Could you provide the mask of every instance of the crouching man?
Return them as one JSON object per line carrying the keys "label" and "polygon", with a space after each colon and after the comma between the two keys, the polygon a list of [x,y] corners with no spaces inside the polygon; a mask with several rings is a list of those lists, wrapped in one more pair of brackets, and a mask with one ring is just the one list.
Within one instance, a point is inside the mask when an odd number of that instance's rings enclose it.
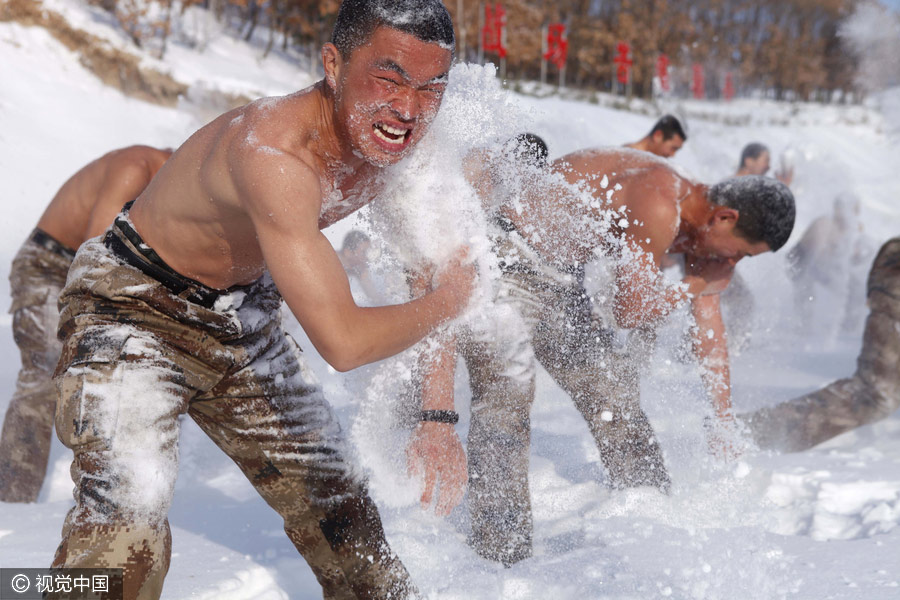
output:
{"label": "crouching man", "polygon": [[56,336],[59,318],[58,299],[76,251],[85,240],[103,233],[124,204],[136,198],[145,188],[170,155],[172,151],[137,145],[112,151],[86,165],[68,179],[58,191],[14,259],[10,275],[14,339],[20,351],[22,364],[14,393],[4,418],[0,449],[0,502],[36,502],[45,477],[52,436],[57,393],[52,377],[60,356],[61,346]]}
{"label": "crouching man", "polygon": [[[698,326],[694,349],[717,420],[709,441],[716,452],[723,452],[721,428],[732,428],[729,364],[724,327],[718,301],[740,259],[779,249],[789,238],[795,218],[794,198],[784,184],[760,177],[732,178],[712,187],[686,179],[660,158],[627,150],[599,149],[578,151],[549,164],[550,174],[525,176],[526,185],[512,193],[499,208],[496,247],[503,272],[488,331],[461,332],[424,368],[422,421],[411,436],[408,453],[413,468],[424,468],[425,502],[440,485],[439,511],[448,512],[468,479],[474,550],[484,557],[509,565],[531,556],[533,531],[528,477],[531,406],[534,398],[537,361],[569,395],[589,426],[614,488],[649,485],[667,490],[670,481],[651,425],[639,403],[639,359],[615,351],[613,328],[655,327],[675,308],[689,301]],[[577,271],[600,253],[613,258],[617,265],[614,288],[608,291],[617,323],[596,324]],[[454,427],[453,369],[456,348],[466,360],[472,388],[472,409],[468,440],[468,466]],[[667,285],[659,269],[665,254],[685,254],[686,273],[681,286]],[[496,191],[487,172],[478,181],[481,190]]]}

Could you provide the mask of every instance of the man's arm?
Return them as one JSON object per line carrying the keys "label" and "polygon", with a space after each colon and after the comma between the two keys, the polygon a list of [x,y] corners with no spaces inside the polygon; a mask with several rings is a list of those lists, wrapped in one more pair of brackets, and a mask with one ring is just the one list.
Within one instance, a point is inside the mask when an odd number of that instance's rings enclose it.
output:
{"label": "man's arm", "polygon": [[[407,463],[409,473],[422,477],[424,486],[421,501],[423,508],[427,508],[431,503],[440,481],[440,493],[435,509],[437,514],[444,516],[450,513],[463,497],[467,484],[467,463],[462,444],[456,433],[454,424],[425,421],[420,421],[411,434],[407,447]],[[427,351],[421,352],[417,358],[419,379],[412,383],[418,387],[417,399],[421,397],[421,410],[454,411],[454,391],[456,356],[456,338],[451,332],[434,337],[435,346]],[[430,289],[431,269],[424,269],[418,272],[409,272],[410,290],[414,296],[422,295]]]}
{"label": "man's arm", "polygon": [[693,350],[701,369],[701,377],[714,408],[717,417],[721,420],[732,420],[731,404],[730,371],[726,332],[720,309],[720,293],[696,296],[693,300],[691,306],[697,329],[693,338]]}
{"label": "man's arm", "polygon": [[235,187],[254,225],[265,262],[280,292],[319,353],[337,370],[344,371],[397,354],[420,340],[438,325],[454,317],[465,307],[473,287],[474,265],[464,265],[464,252],[458,253],[449,266],[439,275],[440,283],[435,290],[409,303],[391,306],[364,308],[357,306],[353,300],[347,276],[334,249],[317,227],[322,193],[317,173],[296,157],[285,153],[275,155],[243,149],[232,159]]}
{"label": "man's arm", "polygon": [[625,200],[626,212],[618,220],[628,224],[623,227],[624,245],[622,255],[616,270],[616,288],[614,313],[619,326],[626,328],[652,326],[658,323],[690,297],[697,294],[705,287],[705,283],[696,277],[685,277],[686,291],[668,284],[661,272],[662,261],[673,242],[678,231],[679,215],[676,196],[660,191],[677,189],[670,173],[666,170],[649,173],[642,181],[633,183],[629,188]]}
{"label": "man's arm", "polygon": [[[465,492],[468,480],[466,456],[454,424],[426,421],[420,421],[412,433],[407,448],[407,459],[409,472],[423,477],[424,487],[420,502],[425,509],[430,505],[439,485],[440,489],[435,510],[438,515],[445,516],[460,502]],[[438,340],[438,347],[429,352],[423,352],[420,356],[422,411],[453,411],[456,356],[456,342],[454,336],[448,335]]]}

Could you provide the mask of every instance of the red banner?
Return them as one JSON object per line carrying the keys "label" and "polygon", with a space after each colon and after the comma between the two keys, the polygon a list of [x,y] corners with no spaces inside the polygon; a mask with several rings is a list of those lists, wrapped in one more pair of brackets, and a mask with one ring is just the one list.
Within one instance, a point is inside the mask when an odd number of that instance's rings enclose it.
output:
{"label": "red banner", "polygon": [[507,50],[503,43],[503,34],[506,24],[506,16],[505,11],[500,3],[495,3],[492,9],[491,4],[485,4],[485,24],[481,31],[482,39],[482,47],[485,52],[492,52],[498,54],[501,59],[507,57]]}
{"label": "red banner", "polygon": [[617,45],[617,54],[614,59],[616,66],[617,80],[623,84],[627,84],[629,80],[629,75],[633,62],[630,56],[630,45],[624,42],[619,42]]}
{"label": "red banner", "polygon": [[660,83],[660,87],[662,91],[666,92],[670,91],[669,66],[669,60],[666,54],[660,54],[657,61],[656,68],[656,72]]}
{"label": "red banner", "polygon": [[547,51],[543,56],[544,59],[554,64],[560,70],[564,67],[567,59],[568,43],[566,36],[566,25],[559,23],[553,23],[548,26],[547,43]]}
{"label": "red banner", "polygon": [[723,91],[723,95],[726,101],[729,101],[733,99],[735,95],[735,89],[734,85],[733,76],[731,72],[726,73],[724,87]]}
{"label": "red banner", "polygon": [[692,88],[694,99],[703,99],[705,96],[705,79],[702,65],[698,63],[694,63],[693,68],[693,77]]}

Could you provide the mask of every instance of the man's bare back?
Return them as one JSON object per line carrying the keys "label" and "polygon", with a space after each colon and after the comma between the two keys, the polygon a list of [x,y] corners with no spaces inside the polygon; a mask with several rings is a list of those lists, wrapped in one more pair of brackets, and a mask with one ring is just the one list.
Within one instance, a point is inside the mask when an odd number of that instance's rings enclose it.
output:
{"label": "man's bare back", "polygon": [[[598,250],[608,253],[614,250],[610,243],[625,234],[653,256],[657,267],[660,259],[676,242],[682,229],[682,205],[686,199],[691,198],[690,204],[702,199],[706,188],[680,175],[663,160],[645,152],[618,148],[599,148],[579,151],[559,158],[551,164],[552,171],[562,176],[570,188],[555,186],[550,191],[551,198],[547,197],[545,188],[524,198],[524,209],[519,212],[503,206],[504,213],[516,226],[519,231],[538,231],[532,242],[546,261],[559,264],[584,263],[594,259]],[[614,218],[607,235],[601,235],[599,224],[608,220],[610,210],[623,216]],[[573,193],[574,187],[586,191],[595,202],[586,202],[584,196],[576,197]],[[577,226],[575,222],[592,222],[596,227]]]}
{"label": "man's bare back", "polygon": [[133,200],[140,194],[171,155],[171,151],[140,145],[136,145],[112,151],[86,165],[66,181],[45,210],[36,226],[67,247],[75,250],[86,240],[103,232],[126,202]]}

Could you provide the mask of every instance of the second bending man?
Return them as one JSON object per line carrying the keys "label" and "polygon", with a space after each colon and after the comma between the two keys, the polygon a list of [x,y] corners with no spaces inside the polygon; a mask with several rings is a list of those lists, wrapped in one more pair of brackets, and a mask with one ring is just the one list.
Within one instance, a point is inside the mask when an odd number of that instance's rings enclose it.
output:
{"label": "second bending man", "polygon": [[[486,330],[458,334],[455,344],[466,359],[472,388],[472,410],[468,441],[469,505],[475,550],[484,557],[509,565],[531,555],[532,526],[528,480],[531,405],[534,397],[536,360],[571,397],[588,424],[614,487],[649,485],[667,489],[669,482],[659,446],[639,400],[638,361],[613,349],[613,327],[653,327],[675,308],[689,300],[698,326],[694,347],[720,425],[732,427],[729,367],[724,328],[719,309],[719,294],[726,286],[738,260],[782,247],[790,235],[795,217],[793,196],[783,184],[761,177],[728,180],[711,188],[686,179],[659,158],[623,150],[587,150],[561,157],[549,167],[569,185],[532,182],[527,192],[501,205],[499,218],[504,230],[496,242],[503,272],[496,300],[497,309]],[[409,455],[426,466],[426,485],[440,481],[442,496],[456,497],[459,467],[449,459],[463,456],[451,423],[433,422],[453,410],[453,343],[427,367],[423,387],[423,422],[412,434]],[[617,259],[615,289],[608,292],[618,323],[598,326],[592,320],[586,293],[573,273],[600,252]],[[687,273],[681,286],[666,285],[658,268],[665,253],[685,253]],[[589,194],[593,201],[572,193],[574,186]]]}

